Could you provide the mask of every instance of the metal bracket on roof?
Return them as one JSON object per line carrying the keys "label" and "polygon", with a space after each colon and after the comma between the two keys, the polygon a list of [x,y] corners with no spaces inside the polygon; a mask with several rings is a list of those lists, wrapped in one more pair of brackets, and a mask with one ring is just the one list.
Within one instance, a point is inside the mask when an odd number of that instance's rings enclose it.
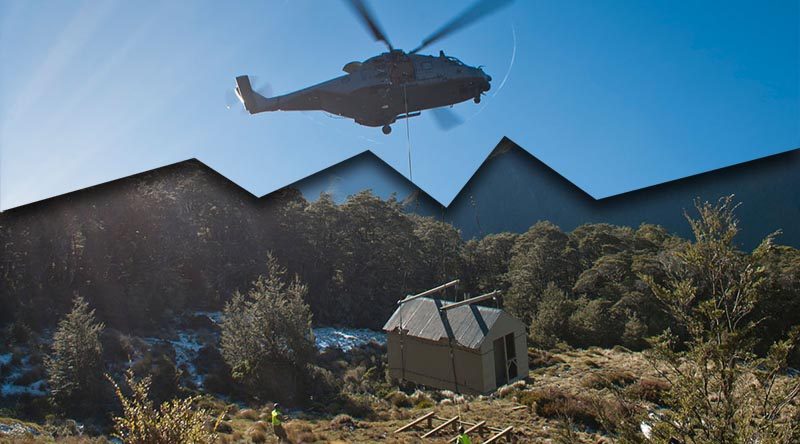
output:
{"label": "metal bracket on roof", "polygon": [[458,284],[459,280],[457,279],[452,281],[434,288],[430,289],[418,294],[414,295],[409,295],[402,299],[397,302],[398,306],[406,302],[435,293],[440,292],[450,287]]}
{"label": "metal bracket on roof", "polygon": [[500,294],[502,290],[494,290],[494,291],[458,302],[446,305],[439,308],[440,311],[444,311],[466,305],[468,305],[479,302],[489,299],[494,298]]}

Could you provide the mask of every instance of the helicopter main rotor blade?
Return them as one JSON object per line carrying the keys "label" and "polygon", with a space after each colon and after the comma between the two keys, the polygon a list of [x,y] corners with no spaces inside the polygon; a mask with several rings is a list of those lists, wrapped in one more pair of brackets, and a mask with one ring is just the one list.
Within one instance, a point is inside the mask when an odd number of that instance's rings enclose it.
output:
{"label": "helicopter main rotor blade", "polygon": [[510,4],[513,0],[478,0],[478,1],[424,40],[419,46],[410,52],[410,54],[416,53],[431,44],[457,31],[498,10]]}
{"label": "helicopter main rotor blade", "polygon": [[431,112],[438,127],[443,130],[448,131],[464,123],[464,120],[450,108],[446,108],[435,108],[431,110]]}
{"label": "helicopter main rotor blade", "polygon": [[390,51],[394,49],[372,13],[367,6],[362,0],[349,0],[349,4],[372,34],[375,40],[384,42]]}

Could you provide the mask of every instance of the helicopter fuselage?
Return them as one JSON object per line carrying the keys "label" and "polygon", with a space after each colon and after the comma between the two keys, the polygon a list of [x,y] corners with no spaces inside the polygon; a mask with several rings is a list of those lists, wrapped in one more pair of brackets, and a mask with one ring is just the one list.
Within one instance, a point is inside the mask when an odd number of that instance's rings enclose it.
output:
{"label": "helicopter fuselage", "polygon": [[468,66],[455,58],[446,56],[442,53],[438,56],[407,54],[400,50],[394,50],[361,62],[350,62],[343,68],[347,74],[298,91],[276,97],[266,98],[252,91],[246,76],[237,77],[237,93],[247,109],[252,114],[269,111],[289,111],[318,110],[353,119],[359,124],[373,127],[384,126],[384,133],[390,131],[388,126],[400,118],[413,117],[423,110],[449,106],[472,99],[478,102],[482,93],[490,89],[491,78],[481,68]]}

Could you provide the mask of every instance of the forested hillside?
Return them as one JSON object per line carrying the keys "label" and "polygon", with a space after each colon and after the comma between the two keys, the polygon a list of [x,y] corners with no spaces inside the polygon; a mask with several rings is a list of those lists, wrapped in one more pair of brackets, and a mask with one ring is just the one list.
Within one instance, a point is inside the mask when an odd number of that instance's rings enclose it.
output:
{"label": "forested hillside", "polygon": [[[199,162],[186,162],[6,212],[0,216],[2,254],[0,299],[2,323],[15,321],[35,329],[50,327],[68,308],[76,293],[90,302],[104,322],[117,329],[152,329],[179,312],[198,310],[219,310],[236,289],[244,289],[263,271],[268,253],[309,286],[306,298],[316,324],[379,328],[401,297],[455,278],[462,278],[460,291],[473,294],[498,288],[506,290],[504,306],[532,327],[531,338],[546,346],[562,341],[578,346],[622,344],[639,349],[644,337],[660,332],[671,322],[642,281],[644,275],[662,278],[669,272],[670,257],[687,242],[655,224],[630,227],[588,223],[566,233],[551,222],[538,222],[522,234],[498,233],[465,242],[454,227],[433,217],[420,217],[393,198],[383,200],[366,191],[351,196],[339,205],[327,194],[309,203],[297,190],[287,189],[257,200]],[[769,306],[760,307],[766,342],[800,320],[800,254],[792,247],[778,247],[761,260],[771,275]]]}

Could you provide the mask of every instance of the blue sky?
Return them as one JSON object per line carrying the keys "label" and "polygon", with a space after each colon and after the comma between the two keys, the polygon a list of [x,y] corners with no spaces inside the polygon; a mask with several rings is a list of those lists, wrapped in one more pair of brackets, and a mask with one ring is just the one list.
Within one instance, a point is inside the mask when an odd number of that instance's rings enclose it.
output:
{"label": "blue sky", "polygon": [[[224,106],[235,75],[250,74],[269,82],[274,93],[286,93],[339,75],[345,62],[365,59],[382,52],[342,1],[203,2],[199,1],[135,2],[104,0],[38,2],[7,0],[0,2],[0,209],[6,209],[196,156],[256,195],[263,195],[369,148],[403,174],[408,174],[405,122],[400,121],[391,135],[320,113],[279,112],[251,116]],[[517,1],[509,7],[427,49],[434,54],[441,48],[470,65],[483,65],[493,79],[493,88],[480,106],[468,101],[453,108],[467,122],[454,130],[442,132],[426,114],[410,121],[414,181],[439,201],[447,205],[501,138],[506,135],[588,192],[599,198],[800,147],[800,1],[745,2],[733,1],[676,2],[664,1]],[[409,49],[470,3],[457,1],[413,2],[372,1],[371,6],[395,46]]]}

